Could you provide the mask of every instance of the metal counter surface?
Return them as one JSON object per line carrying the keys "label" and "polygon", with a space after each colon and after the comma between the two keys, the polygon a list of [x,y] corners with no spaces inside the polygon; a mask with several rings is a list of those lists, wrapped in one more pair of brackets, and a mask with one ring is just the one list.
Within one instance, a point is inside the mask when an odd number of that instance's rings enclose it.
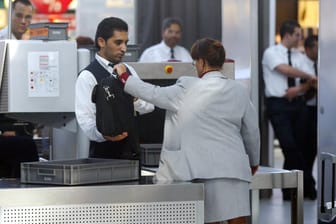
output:
{"label": "metal counter surface", "polygon": [[0,223],[12,223],[19,224],[28,223],[33,224],[62,223],[71,224],[94,223],[139,223],[143,224],[150,223],[204,223],[203,185],[199,184],[186,182],[166,184],[151,184],[151,177],[144,177],[139,181],[125,182],[108,184],[77,186],[59,186],[27,184],[20,184],[19,180],[11,179],[2,179],[0,182]]}
{"label": "metal counter surface", "polygon": [[[151,202],[158,203],[165,202],[174,203],[170,207],[176,207],[181,210],[179,206],[176,202],[185,201],[193,201],[197,203],[192,205],[193,211],[193,216],[197,217],[197,221],[202,220],[204,216],[203,191],[203,185],[185,182],[161,185],[152,184],[152,176],[147,176],[138,181],[115,183],[107,185],[105,184],[70,187],[43,185],[20,184],[18,180],[8,180],[0,179],[0,208],[8,207],[47,206],[51,204],[54,206],[68,204],[104,204],[113,202],[122,205],[131,203],[140,204]],[[292,188],[291,215],[291,224],[303,224],[303,171],[295,170],[290,171],[281,169],[266,167],[260,167],[257,173],[253,177],[251,185],[251,212],[252,216],[251,223],[255,224],[259,223],[259,190],[263,189],[288,188]],[[155,171],[155,168],[147,168],[145,169]],[[175,222],[164,222],[167,223],[181,223],[175,220]],[[81,223],[79,222],[64,222],[67,223]],[[138,223],[147,223],[142,220]],[[156,216],[148,212],[152,217]]]}
{"label": "metal counter surface", "polygon": [[[162,201],[163,199],[167,201],[194,200],[203,200],[203,184],[199,184],[187,182],[179,182],[167,184],[153,184],[150,176],[146,177],[142,177],[140,181],[117,182],[104,184],[92,185],[68,186],[47,185],[29,184],[21,184],[18,179],[0,179],[0,205],[15,206],[23,205],[31,199],[30,203],[36,205],[66,203],[81,203],[85,201],[89,202],[91,201],[98,200],[102,202],[109,202],[111,201],[120,203],[127,202],[131,202]],[[68,193],[72,196],[77,195],[78,197],[62,197],[63,199],[59,200],[58,195],[60,193]],[[92,194],[86,194],[88,190]],[[124,195],[123,193],[128,193]]]}

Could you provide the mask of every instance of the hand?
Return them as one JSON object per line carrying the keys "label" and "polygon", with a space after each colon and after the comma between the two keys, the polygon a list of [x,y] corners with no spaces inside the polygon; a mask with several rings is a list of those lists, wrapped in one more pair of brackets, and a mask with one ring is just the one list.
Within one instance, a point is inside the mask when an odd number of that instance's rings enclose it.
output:
{"label": "hand", "polygon": [[120,75],[126,72],[127,72],[126,66],[124,64],[120,63],[115,65],[114,64],[114,68],[113,66],[115,72],[117,73],[118,79]]}
{"label": "hand", "polygon": [[311,79],[309,82],[311,86],[315,89],[319,88],[318,87],[318,80],[316,77],[315,79]]}
{"label": "hand", "polygon": [[296,87],[292,87],[288,88],[285,95],[283,96],[286,98],[290,101],[296,97],[300,91],[300,89],[297,85]]}
{"label": "hand", "polygon": [[251,172],[253,176],[257,171],[259,167],[258,165],[256,166],[251,166]]}
{"label": "hand", "polygon": [[317,81],[317,77],[312,75],[312,77],[311,75],[309,79],[306,80],[313,81],[311,82]]}
{"label": "hand", "polygon": [[2,136],[8,136],[6,137],[11,136],[16,136],[16,132],[14,131],[4,131],[2,134]]}
{"label": "hand", "polygon": [[114,66],[114,71],[118,72],[117,73],[117,79],[124,85],[125,85],[127,80],[129,76],[129,74],[128,74],[126,66],[123,64],[118,64]]}
{"label": "hand", "polygon": [[118,141],[120,141],[126,138],[127,136],[128,138],[128,132],[122,132],[121,134],[114,136],[103,136],[106,140],[113,141],[113,142]]}

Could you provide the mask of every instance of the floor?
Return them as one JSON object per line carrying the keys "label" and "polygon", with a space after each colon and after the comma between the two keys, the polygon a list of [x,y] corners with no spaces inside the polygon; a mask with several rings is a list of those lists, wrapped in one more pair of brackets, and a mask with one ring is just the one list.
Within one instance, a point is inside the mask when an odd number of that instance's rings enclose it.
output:
{"label": "floor", "polygon": [[[260,204],[260,224],[290,224],[290,202],[282,200],[282,194],[280,189],[273,189],[271,198],[267,199],[261,199]],[[304,203],[304,224],[317,224],[317,201],[305,200]],[[282,168],[283,156],[280,148],[274,148],[274,167],[278,168]],[[314,175],[316,179],[317,168],[316,165],[314,169]]]}

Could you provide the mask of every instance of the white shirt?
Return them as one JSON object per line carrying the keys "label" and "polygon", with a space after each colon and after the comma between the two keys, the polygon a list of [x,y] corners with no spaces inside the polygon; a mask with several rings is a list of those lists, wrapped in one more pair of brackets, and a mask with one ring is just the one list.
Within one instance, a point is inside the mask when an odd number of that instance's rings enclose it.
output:
{"label": "white shirt", "polygon": [[[288,52],[287,54],[288,49],[284,46],[282,44],[278,44],[270,47],[266,49],[263,55],[262,62],[263,73],[263,77],[265,84],[265,93],[266,97],[283,97],[288,89],[288,77],[285,75],[275,70],[275,66],[276,67],[281,64],[288,64]],[[292,67],[302,70],[303,64],[303,54],[299,50],[295,49],[291,49],[291,57]],[[295,78],[297,85],[299,82],[300,78]]]}
{"label": "white shirt", "polygon": [[[303,63],[304,61],[303,65],[302,70],[310,74],[314,74],[315,77],[316,75],[314,65],[314,61],[310,59],[307,55],[304,54],[303,59]],[[307,105],[312,106],[316,106],[317,100],[316,102],[317,98],[316,100],[316,94],[314,97],[306,102]]]}
{"label": "white shirt", "polygon": [[[139,60],[139,62],[165,62],[170,60],[171,58],[171,51],[170,47],[165,44],[163,40],[161,43],[157,44],[146,49],[142,54]],[[192,59],[189,53],[186,49],[181,46],[178,45],[173,48],[174,52],[175,60],[178,60],[182,62],[192,62]]]}
{"label": "white shirt", "polygon": [[12,34],[10,38],[8,38],[8,26],[4,27],[1,31],[0,29],[0,40],[7,39],[15,39],[17,38],[13,35]]}
{"label": "white shirt", "polygon": [[[75,97],[75,108],[76,118],[80,127],[89,139],[93,141],[100,142],[106,141],[102,135],[97,129],[96,124],[96,105],[91,101],[91,97],[92,91],[97,82],[96,78],[91,72],[87,70],[83,70],[78,77],[76,82]],[[154,105],[146,102],[140,99],[139,99],[134,102],[134,106],[135,110],[141,114],[150,112],[154,110]],[[112,67],[108,66],[110,62],[96,54],[95,57],[100,64],[112,75],[113,69]],[[127,65],[128,69],[132,74],[132,76],[138,77],[138,76],[134,69]]]}

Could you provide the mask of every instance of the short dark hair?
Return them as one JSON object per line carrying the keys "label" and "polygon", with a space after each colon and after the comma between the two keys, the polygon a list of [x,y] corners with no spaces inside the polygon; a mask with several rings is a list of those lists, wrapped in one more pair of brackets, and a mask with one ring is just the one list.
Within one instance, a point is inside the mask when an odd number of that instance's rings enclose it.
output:
{"label": "short dark hair", "polygon": [[191,49],[191,56],[193,60],[203,59],[207,61],[210,66],[215,67],[222,67],[225,60],[226,55],[225,50],[221,42],[220,41],[209,38],[202,38],[204,39],[197,40],[193,45]]}
{"label": "short dark hair", "polygon": [[109,17],[104,19],[98,24],[98,25],[95,37],[95,45],[99,50],[100,48],[98,44],[98,38],[100,37],[104,39],[105,41],[114,35],[114,31],[123,31],[128,32],[128,26],[126,22],[119,18],[115,17]]}
{"label": "short dark hair", "polygon": [[169,17],[167,18],[165,18],[162,22],[162,31],[166,30],[168,28],[173,24],[175,24],[179,25],[182,30],[182,23],[180,19],[179,18]]}
{"label": "short dark hair", "polygon": [[318,41],[318,36],[316,35],[311,35],[307,37],[304,42],[304,48],[311,48],[315,46],[315,45]]}
{"label": "short dark hair", "polygon": [[284,21],[281,25],[280,30],[280,37],[282,38],[284,37],[286,33],[293,34],[295,30],[295,28],[301,28],[300,24],[295,20],[288,20]]}
{"label": "short dark hair", "polygon": [[20,3],[26,6],[31,6],[33,9],[33,7],[32,3],[28,0],[15,0],[14,2],[13,0],[12,6],[12,10],[14,10],[16,5],[16,4]]}

